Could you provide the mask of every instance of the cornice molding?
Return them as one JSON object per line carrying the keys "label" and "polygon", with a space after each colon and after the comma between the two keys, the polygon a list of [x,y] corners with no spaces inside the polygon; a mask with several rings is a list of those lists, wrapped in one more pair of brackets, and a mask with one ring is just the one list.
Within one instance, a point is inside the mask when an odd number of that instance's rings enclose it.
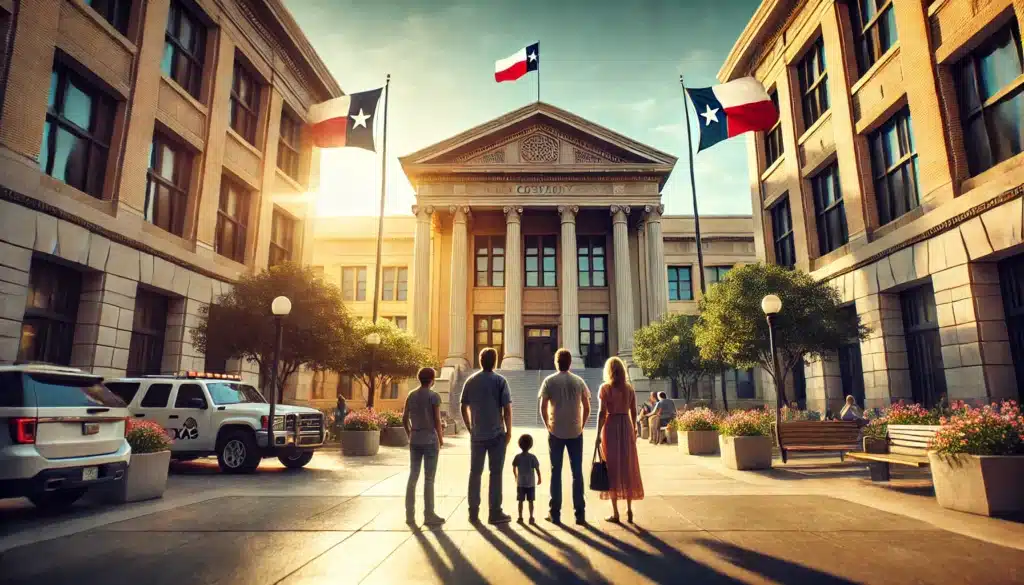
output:
{"label": "cornice molding", "polygon": [[546,124],[538,124],[508,135],[497,142],[483,146],[455,158],[453,163],[465,163],[476,157],[489,151],[506,146],[511,143],[538,133],[548,134],[555,138],[566,142],[590,154],[599,156],[608,160],[595,163],[586,164],[629,163],[624,159],[599,148],[594,145]]}
{"label": "cornice molding", "polygon": [[530,174],[514,175],[494,173],[475,175],[450,174],[428,175],[416,175],[413,184],[459,183],[474,182],[500,182],[505,183],[526,182],[549,183],[564,182],[584,182],[607,183],[636,182],[661,182],[664,177],[653,175],[632,175],[610,176],[605,174],[588,176],[589,175],[557,174]]}

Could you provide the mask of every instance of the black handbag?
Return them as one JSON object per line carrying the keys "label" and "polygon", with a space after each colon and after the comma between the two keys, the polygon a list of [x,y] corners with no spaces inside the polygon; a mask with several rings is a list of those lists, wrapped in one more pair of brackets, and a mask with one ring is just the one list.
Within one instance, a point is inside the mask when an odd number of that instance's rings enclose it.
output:
{"label": "black handbag", "polygon": [[590,477],[590,487],[591,491],[606,492],[610,490],[610,481],[606,462],[601,459],[599,453],[599,438],[595,445],[595,447]]}

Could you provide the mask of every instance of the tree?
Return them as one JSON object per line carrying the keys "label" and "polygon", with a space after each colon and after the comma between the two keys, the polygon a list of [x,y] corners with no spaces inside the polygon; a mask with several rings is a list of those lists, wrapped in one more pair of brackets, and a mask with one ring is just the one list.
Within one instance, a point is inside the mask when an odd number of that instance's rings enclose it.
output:
{"label": "tree", "polygon": [[282,349],[279,362],[277,388],[283,388],[291,375],[304,365],[318,370],[346,353],[352,330],[351,320],[346,312],[339,289],[317,277],[311,268],[290,263],[272,267],[256,275],[244,276],[235,284],[232,291],[220,297],[215,304],[201,308],[199,325],[192,331],[193,344],[207,355],[212,348],[217,355],[243,358],[258,365],[261,385],[266,395],[271,380],[276,337],[275,321],[270,312],[271,301],[278,296],[287,296],[292,302],[292,311],[283,320]]}
{"label": "tree", "polygon": [[[397,328],[390,320],[380,320],[375,324],[367,320],[358,320],[354,323],[352,340],[347,352],[337,360],[328,365],[331,369],[350,374],[362,382],[370,391],[367,398],[367,407],[372,408],[375,403],[375,396],[378,391],[402,379],[414,377],[421,367],[437,367],[438,363],[432,354],[409,333]],[[380,343],[375,346],[368,343],[367,338],[374,332],[380,337]]]}
{"label": "tree", "polygon": [[[728,277],[710,289],[700,303],[700,315],[694,329],[697,344],[703,357],[723,362],[737,368],[747,368],[759,365],[769,372],[779,388],[784,388],[787,374],[806,357],[816,359],[837,350],[852,339],[864,339],[871,330],[861,324],[855,314],[837,309],[841,301],[838,292],[828,283],[816,281],[804,272],[788,269],[775,265],[758,263],[735,268],[729,272]],[[779,357],[780,371],[775,373],[770,349],[768,325],[760,304],[764,296],[774,293],[782,299],[782,311],[774,318],[776,349]]]}
{"label": "tree", "polygon": [[722,367],[713,360],[704,359],[695,342],[693,327],[697,317],[689,315],[670,315],[634,331],[633,359],[648,378],[672,379],[683,392],[683,398],[689,403],[693,391],[701,378],[714,374]]}

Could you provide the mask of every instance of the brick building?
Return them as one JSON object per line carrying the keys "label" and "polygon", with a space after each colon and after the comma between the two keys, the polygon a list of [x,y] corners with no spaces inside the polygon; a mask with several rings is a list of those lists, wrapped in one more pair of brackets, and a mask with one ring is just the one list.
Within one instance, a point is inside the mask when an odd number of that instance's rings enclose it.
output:
{"label": "brick building", "polygon": [[192,346],[190,332],[201,307],[228,290],[237,277],[286,260],[309,260],[312,234],[311,204],[304,194],[318,186],[319,155],[302,130],[309,106],[342,93],[280,0],[0,0],[0,39],[4,40],[0,103],[0,363],[23,359],[69,364],[109,376],[225,367],[224,361],[211,364]]}
{"label": "brick building", "polygon": [[1019,396],[1024,379],[1024,251],[1022,235],[1024,72],[1021,39],[1024,3],[1007,0],[872,0],[856,2],[825,0],[764,0],[741,35],[719,73],[721,82],[752,74],[764,83],[782,113],[777,127],[749,138],[750,179],[758,257],[795,267],[836,285],[847,307],[873,329],[867,341],[850,343],[833,359],[808,365],[803,371],[809,404],[837,404],[850,393],[874,408],[902,398],[932,406],[945,394],[950,399],[986,400]]}

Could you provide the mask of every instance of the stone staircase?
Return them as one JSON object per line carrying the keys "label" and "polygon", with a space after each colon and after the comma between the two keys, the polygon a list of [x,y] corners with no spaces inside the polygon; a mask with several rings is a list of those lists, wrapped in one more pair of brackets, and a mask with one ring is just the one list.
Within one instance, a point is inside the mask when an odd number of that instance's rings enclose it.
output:
{"label": "stone staircase", "polygon": [[[554,373],[554,371],[522,370],[497,370],[500,374],[504,376],[508,382],[512,396],[513,410],[513,427],[541,427],[543,423],[539,413],[537,396],[541,383],[545,377]],[[588,428],[596,428],[596,418],[598,410],[598,391],[602,382],[603,373],[600,368],[575,370],[573,371],[584,379],[591,391],[591,415],[584,427]]]}

